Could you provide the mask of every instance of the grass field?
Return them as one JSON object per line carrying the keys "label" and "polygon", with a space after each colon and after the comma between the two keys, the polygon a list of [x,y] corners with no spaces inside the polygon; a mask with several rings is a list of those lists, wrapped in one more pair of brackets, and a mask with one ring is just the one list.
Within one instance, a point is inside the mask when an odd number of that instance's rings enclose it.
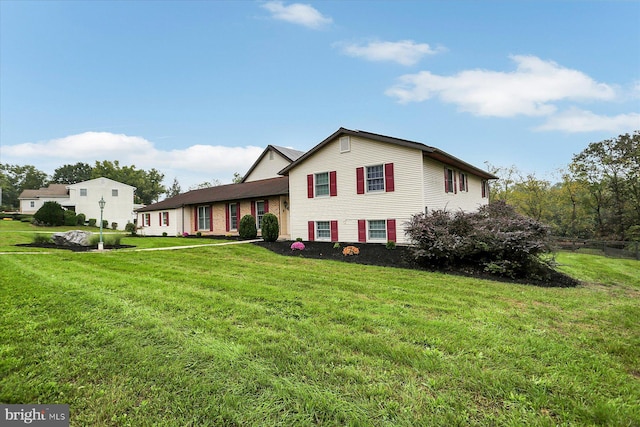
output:
{"label": "grass field", "polygon": [[[578,288],[539,288],[431,273],[280,256],[249,244],[155,252],[72,253],[67,251],[36,255],[0,254],[0,403],[69,403],[72,425],[175,426],[231,425],[352,425],[372,426],[461,425],[585,425],[640,426],[640,262],[566,253],[559,254],[561,269],[586,283]],[[31,231],[0,223],[0,252],[7,252],[16,242],[29,242]],[[203,240],[172,238],[136,238],[134,244],[145,247]]]}

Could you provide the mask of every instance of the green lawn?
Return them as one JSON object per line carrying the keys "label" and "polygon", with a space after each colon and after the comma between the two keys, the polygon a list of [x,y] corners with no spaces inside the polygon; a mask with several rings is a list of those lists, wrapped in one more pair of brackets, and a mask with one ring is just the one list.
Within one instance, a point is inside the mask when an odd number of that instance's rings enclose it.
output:
{"label": "green lawn", "polygon": [[[215,425],[369,425],[373,426],[458,425],[573,425],[640,426],[640,262],[565,253],[559,255],[562,270],[586,282],[578,288],[548,289],[421,272],[279,256],[249,244],[155,252],[72,253],[67,251],[38,255],[0,254],[0,403],[69,403],[72,425],[192,426]],[[0,233],[0,251],[6,250],[21,232],[9,233]],[[164,239],[136,238],[146,248]],[[192,243],[203,239],[166,238],[171,241]]]}

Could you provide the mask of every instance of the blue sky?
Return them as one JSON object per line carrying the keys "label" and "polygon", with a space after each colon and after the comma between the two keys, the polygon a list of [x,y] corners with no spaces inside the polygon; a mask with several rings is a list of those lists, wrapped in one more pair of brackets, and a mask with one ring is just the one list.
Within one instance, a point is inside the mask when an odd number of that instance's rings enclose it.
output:
{"label": "blue sky", "polygon": [[166,185],[176,177],[184,189],[205,181],[230,182],[234,172],[244,173],[269,143],[306,151],[342,126],[416,141],[435,146],[480,167],[514,165],[525,173],[549,176],[590,143],[640,129],[640,1],[304,1],[300,3],[276,1],[28,1],[0,0],[0,163],[31,164],[48,173],[65,164],[111,160],[143,169],[156,168],[165,174]]}

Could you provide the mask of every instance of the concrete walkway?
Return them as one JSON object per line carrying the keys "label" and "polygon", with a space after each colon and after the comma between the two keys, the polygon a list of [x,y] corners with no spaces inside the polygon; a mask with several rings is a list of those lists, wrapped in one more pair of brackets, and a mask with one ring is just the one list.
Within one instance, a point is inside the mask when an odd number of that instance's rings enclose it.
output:
{"label": "concrete walkway", "polygon": [[[232,241],[228,242],[207,244],[177,246],[154,248],[140,248],[142,249],[133,248],[117,249],[118,252],[134,252],[157,251],[175,250],[197,248],[201,247],[222,246],[250,243],[259,242],[263,239],[254,239],[252,240]],[[60,253],[60,249],[55,251],[35,251],[29,252],[25,251],[17,252],[0,252],[0,255],[26,255],[24,254],[34,255]],[[101,251],[97,250],[93,250],[80,252],[72,252],[75,253],[103,253],[110,252],[113,250],[105,250]]]}

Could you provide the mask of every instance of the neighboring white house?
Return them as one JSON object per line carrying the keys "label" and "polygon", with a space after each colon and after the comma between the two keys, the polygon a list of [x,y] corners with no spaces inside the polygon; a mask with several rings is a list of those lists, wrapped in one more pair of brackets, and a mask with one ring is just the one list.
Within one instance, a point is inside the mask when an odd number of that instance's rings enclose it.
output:
{"label": "neighboring white house", "polygon": [[309,240],[385,243],[389,241],[409,243],[403,225],[416,213],[438,209],[472,211],[488,203],[488,180],[497,178],[493,175],[475,167],[440,150],[420,143],[371,133],[341,128],[279,172],[289,176],[290,221],[291,237]]}
{"label": "neighboring white house", "polygon": [[118,223],[118,229],[123,229],[128,222],[133,222],[135,218],[134,192],[135,187],[106,178],[98,178],[74,184],[51,184],[47,187],[36,190],[24,190],[19,197],[21,212],[31,214],[35,213],[46,201],[56,201],[65,208],[85,215],[87,220],[93,218],[100,221],[100,213],[99,200],[104,197],[105,204],[103,212],[103,219],[108,221],[110,227],[113,222]]}

